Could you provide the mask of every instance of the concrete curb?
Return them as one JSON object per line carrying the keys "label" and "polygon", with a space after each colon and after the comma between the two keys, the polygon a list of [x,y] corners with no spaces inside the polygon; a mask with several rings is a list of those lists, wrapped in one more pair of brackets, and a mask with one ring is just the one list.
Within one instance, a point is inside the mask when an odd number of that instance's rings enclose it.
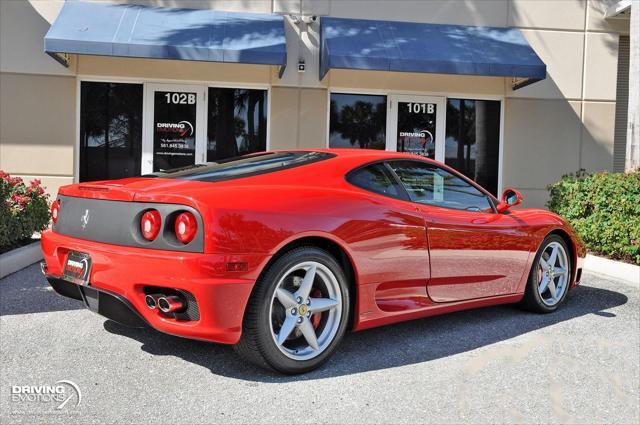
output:
{"label": "concrete curb", "polygon": [[39,261],[43,258],[40,246],[40,240],[37,241],[5,253],[0,255],[0,279]]}
{"label": "concrete curb", "polygon": [[591,254],[587,254],[584,265],[584,271],[609,277],[629,283],[630,283],[637,287],[640,287],[640,266],[634,265],[597,256]]}

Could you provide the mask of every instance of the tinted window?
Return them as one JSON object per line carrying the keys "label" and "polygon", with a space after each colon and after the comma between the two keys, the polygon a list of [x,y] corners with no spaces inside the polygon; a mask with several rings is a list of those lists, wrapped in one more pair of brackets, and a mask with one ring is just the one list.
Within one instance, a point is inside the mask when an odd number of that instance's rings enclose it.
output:
{"label": "tinted window", "polygon": [[499,151],[500,113],[501,105],[499,101],[474,100],[462,99],[447,99],[445,153],[445,163],[470,178],[495,195],[497,194]]}
{"label": "tinted window", "polygon": [[332,93],[330,105],[330,139],[329,144],[331,148],[346,148],[385,149],[386,140],[386,96],[374,95],[346,94]]}
{"label": "tinted window", "polygon": [[491,203],[486,195],[462,179],[434,165],[415,161],[395,161],[390,164],[400,179],[413,202],[455,209],[474,211],[492,211]]}
{"label": "tinted window", "polygon": [[139,84],[131,84],[96,82],[81,82],[80,120],[80,181],[88,181],[129,177],[139,175],[141,170],[143,85]]}
{"label": "tinted window", "polygon": [[266,150],[267,120],[267,90],[220,88],[209,88],[208,111],[207,161],[214,161]]}
{"label": "tinted window", "polygon": [[322,152],[310,152],[296,151],[294,152],[277,152],[248,155],[204,164],[200,164],[150,175],[165,178],[174,178],[212,182],[240,178],[260,174],[273,172],[304,165],[334,157],[335,155]]}
{"label": "tinted window", "polygon": [[396,181],[382,164],[375,164],[355,170],[348,175],[347,180],[352,184],[363,189],[376,193],[393,197],[401,197],[401,190],[398,186]]}

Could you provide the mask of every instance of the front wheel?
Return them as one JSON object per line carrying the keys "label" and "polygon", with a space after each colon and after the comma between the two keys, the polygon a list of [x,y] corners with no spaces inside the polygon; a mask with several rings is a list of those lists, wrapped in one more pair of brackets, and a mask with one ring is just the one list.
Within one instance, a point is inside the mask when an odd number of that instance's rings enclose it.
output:
{"label": "front wheel", "polygon": [[544,240],[534,260],[522,303],[523,307],[531,311],[541,313],[549,313],[555,311],[567,296],[572,277],[571,261],[567,245],[563,238],[557,235],[549,235]]}
{"label": "front wheel", "polygon": [[252,363],[288,374],[302,373],[317,368],[330,357],[345,333],[349,311],[349,295],[345,276],[340,266],[332,256],[323,250],[313,247],[301,247],[288,252],[274,262],[259,280],[249,301],[245,315],[241,340],[234,348],[244,358]]}

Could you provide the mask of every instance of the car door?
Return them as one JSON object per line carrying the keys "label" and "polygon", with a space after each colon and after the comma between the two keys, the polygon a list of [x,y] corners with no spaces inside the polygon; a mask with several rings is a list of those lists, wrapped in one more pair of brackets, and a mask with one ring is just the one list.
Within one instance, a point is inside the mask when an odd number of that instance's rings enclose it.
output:
{"label": "car door", "polygon": [[431,273],[427,286],[429,297],[435,302],[450,302],[495,296],[514,293],[525,270],[530,250],[524,229],[513,216],[497,213],[489,196],[461,176],[429,162],[417,160],[391,161],[389,164],[424,218],[427,231],[430,255]]}
{"label": "car door", "polygon": [[346,184],[359,188],[365,196],[358,203],[360,210],[355,215],[358,219],[348,221],[346,226],[341,226],[335,233],[348,243],[359,267],[360,306],[366,311],[367,320],[382,312],[398,312],[421,308],[430,304],[426,288],[429,277],[429,255],[427,237],[424,220],[413,204],[409,202],[405,192],[391,171],[383,162],[376,162],[357,168],[346,175]]}

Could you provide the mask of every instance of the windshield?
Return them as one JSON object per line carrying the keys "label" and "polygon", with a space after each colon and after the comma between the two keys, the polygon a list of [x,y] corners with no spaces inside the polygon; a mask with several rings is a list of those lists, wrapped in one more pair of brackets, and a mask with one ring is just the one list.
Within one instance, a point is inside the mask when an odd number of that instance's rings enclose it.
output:
{"label": "windshield", "polygon": [[252,176],[260,174],[275,172],[295,167],[309,164],[334,157],[336,155],[324,152],[302,151],[291,151],[287,152],[276,152],[252,154],[209,163],[201,164],[155,173],[147,176],[151,177],[172,178],[180,179],[213,182]]}

